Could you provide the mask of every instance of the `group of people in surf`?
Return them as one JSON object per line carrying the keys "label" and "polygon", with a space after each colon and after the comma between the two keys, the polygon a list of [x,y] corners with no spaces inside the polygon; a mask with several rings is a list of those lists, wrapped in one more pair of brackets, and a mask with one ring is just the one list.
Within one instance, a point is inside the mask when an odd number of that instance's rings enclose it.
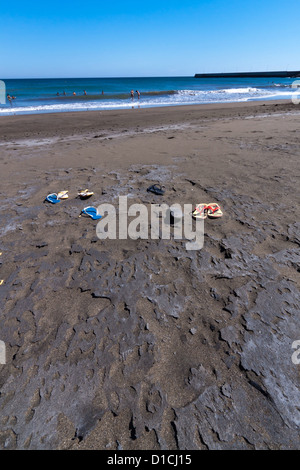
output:
{"label": "group of people in surf", "polygon": [[[84,89],[83,95],[87,95],[86,89],[85,91]],[[64,90],[62,94],[64,96],[66,96],[66,92]],[[74,95],[72,96],[76,96],[76,92],[75,91],[72,93]],[[58,92],[55,94],[58,96],[60,96],[60,93]],[[104,93],[103,89],[101,94],[103,95]]]}
{"label": "group of people in surf", "polygon": [[[134,97],[134,92],[135,91],[131,90],[131,98],[133,101]],[[138,98],[139,100],[140,98],[140,93],[137,89],[136,91]]]}
{"label": "group of people in surf", "polygon": [[[134,98],[134,90],[131,90],[131,93],[130,93],[132,101]],[[140,93],[137,89],[136,92],[138,99],[140,99]],[[66,92],[65,91],[61,94],[64,96],[66,96]],[[85,89],[83,93],[85,95],[87,95],[87,93]],[[74,90],[73,95],[74,96],[76,96],[76,92]],[[58,92],[55,94],[58,96],[60,96],[60,93]],[[102,94],[103,96],[104,92],[102,89]]]}

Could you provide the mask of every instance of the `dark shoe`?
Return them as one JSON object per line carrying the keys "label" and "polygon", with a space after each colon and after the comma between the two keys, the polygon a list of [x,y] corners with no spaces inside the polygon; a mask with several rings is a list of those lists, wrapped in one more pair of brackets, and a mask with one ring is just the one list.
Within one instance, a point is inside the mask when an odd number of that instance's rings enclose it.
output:
{"label": "dark shoe", "polygon": [[153,185],[148,188],[147,189],[148,192],[151,192],[157,195],[163,195],[165,192],[160,185],[156,184],[154,185]]}

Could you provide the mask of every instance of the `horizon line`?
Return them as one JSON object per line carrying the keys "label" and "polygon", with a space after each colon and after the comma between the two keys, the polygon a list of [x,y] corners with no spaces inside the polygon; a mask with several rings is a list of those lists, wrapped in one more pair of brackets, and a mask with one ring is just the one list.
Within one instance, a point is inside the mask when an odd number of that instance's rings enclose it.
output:
{"label": "horizon line", "polygon": [[178,77],[179,78],[194,78],[194,74],[192,75],[156,75],[134,76],[102,76],[104,77],[96,76],[89,76],[57,77],[17,77],[11,78],[13,77],[0,78],[3,80],[18,80],[16,79],[24,80],[35,79],[39,80],[44,79],[66,79],[64,80],[71,79],[106,79],[119,78],[123,79],[128,78],[128,79],[137,78],[174,78]]}
{"label": "horizon line", "polygon": [[5,77],[7,78],[0,77],[0,79],[5,80],[47,80],[51,79],[55,80],[82,79],[119,79],[154,78],[195,78],[196,75],[217,75],[240,74],[269,73],[294,73],[300,71],[292,70],[276,70],[271,70],[259,71],[251,72],[247,71],[229,72],[197,72],[190,75],[159,75],[125,76],[76,76],[70,76],[58,77],[60,76],[52,77]]}

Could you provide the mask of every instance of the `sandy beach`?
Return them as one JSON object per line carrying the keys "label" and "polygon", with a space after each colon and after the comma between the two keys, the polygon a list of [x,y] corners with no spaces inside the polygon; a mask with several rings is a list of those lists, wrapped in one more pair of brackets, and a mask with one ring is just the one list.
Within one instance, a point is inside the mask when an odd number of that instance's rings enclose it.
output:
{"label": "sandy beach", "polygon": [[[115,111],[97,111],[0,117],[1,222],[0,257],[0,291],[1,307],[0,338],[6,346],[6,364],[0,364],[0,449],[197,450],[224,450],[299,449],[300,402],[299,397],[300,364],[293,363],[293,342],[300,339],[299,251],[300,239],[299,204],[300,108],[290,102],[258,102],[169,107]],[[184,241],[175,239],[101,240],[96,235],[97,221],[79,215],[86,205],[117,204],[119,196],[128,196],[131,203],[154,204],[180,204],[219,203],[223,217],[204,221],[204,247],[196,251],[186,250]],[[69,198],[57,204],[44,203],[47,194],[68,189]],[[146,191],[154,182],[163,185],[166,192],[161,197]],[[95,193],[87,202],[77,198],[78,189],[90,188]]]}

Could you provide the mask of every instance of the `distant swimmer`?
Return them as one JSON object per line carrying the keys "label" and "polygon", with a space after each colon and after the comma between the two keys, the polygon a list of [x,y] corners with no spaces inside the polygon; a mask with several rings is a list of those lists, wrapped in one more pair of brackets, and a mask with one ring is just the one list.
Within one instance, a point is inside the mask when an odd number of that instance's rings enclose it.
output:
{"label": "distant swimmer", "polygon": [[87,93],[84,89],[84,95],[87,95]]}
{"label": "distant swimmer", "polygon": [[135,91],[131,90],[131,95],[132,101],[134,98],[134,92]]}
{"label": "distant swimmer", "polygon": [[12,108],[12,97],[8,94],[7,93],[7,98]]}
{"label": "distant swimmer", "polygon": [[56,95],[59,96],[59,92],[58,91]]}
{"label": "distant swimmer", "polygon": [[138,99],[140,99],[140,93],[137,89],[136,92],[138,96]]}
{"label": "distant swimmer", "polygon": [[73,95],[76,95],[75,91],[74,93],[73,91]]}
{"label": "distant swimmer", "polygon": [[104,91],[102,89],[102,95],[104,95]]}
{"label": "distant swimmer", "polygon": [[63,95],[66,95],[66,92],[64,90]]}

